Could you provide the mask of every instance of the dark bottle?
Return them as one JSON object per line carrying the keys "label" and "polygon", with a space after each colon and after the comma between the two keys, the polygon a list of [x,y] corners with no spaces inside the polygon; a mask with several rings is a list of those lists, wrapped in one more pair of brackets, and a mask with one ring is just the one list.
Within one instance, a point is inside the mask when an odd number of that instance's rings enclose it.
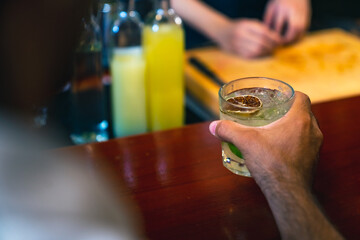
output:
{"label": "dark bottle", "polygon": [[108,140],[108,123],[106,119],[104,89],[102,81],[102,69],[101,52],[102,48],[101,39],[101,33],[92,10],[88,16],[82,19],[82,32],[75,56],[75,71],[72,83],[72,116],[73,126],[71,136],[72,141],[76,144],[81,144],[91,142],[98,142]]}

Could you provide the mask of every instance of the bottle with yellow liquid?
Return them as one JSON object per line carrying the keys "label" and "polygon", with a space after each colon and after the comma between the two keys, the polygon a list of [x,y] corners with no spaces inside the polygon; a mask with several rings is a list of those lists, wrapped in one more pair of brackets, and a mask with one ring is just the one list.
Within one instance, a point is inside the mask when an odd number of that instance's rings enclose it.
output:
{"label": "bottle with yellow liquid", "polygon": [[182,126],[184,122],[184,75],[183,71],[184,61],[184,33],[181,20],[170,7],[169,0],[156,0],[156,11],[150,15],[145,24],[143,32],[143,44],[147,66],[146,75],[147,105],[149,130],[154,131],[168,129]]}
{"label": "bottle with yellow liquid", "polygon": [[111,90],[112,119],[113,133],[115,137],[122,137],[137,134],[145,133],[147,130],[147,126],[145,82],[145,61],[141,45],[142,25],[139,15],[134,9],[134,0],[130,0],[129,5],[129,10],[119,12],[111,30],[112,35],[110,41],[111,49],[109,62],[112,81]]}

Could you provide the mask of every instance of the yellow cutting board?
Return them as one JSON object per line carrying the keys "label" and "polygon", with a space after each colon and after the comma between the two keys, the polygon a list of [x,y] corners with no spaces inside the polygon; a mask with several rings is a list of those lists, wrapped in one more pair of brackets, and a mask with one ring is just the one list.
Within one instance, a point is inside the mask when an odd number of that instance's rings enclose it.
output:
{"label": "yellow cutting board", "polygon": [[[326,101],[358,95],[360,95],[360,38],[347,32],[337,29],[332,29],[311,33],[295,44],[277,49],[272,56],[251,60],[242,58],[222,51],[214,47],[197,49],[186,52],[188,57],[194,56],[203,62],[210,69],[226,82],[242,77],[259,76],[274,78],[287,82],[296,90],[306,93],[310,98],[312,103],[316,103]],[[218,115],[218,94],[219,86],[214,83],[193,66],[187,62],[185,66],[186,85],[189,92],[199,101],[210,110],[213,114]]]}

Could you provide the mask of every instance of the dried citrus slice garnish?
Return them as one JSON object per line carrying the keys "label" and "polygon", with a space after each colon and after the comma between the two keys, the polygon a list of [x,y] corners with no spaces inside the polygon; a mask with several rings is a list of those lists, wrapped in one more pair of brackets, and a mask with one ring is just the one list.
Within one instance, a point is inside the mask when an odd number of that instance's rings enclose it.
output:
{"label": "dried citrus slice garnish", "polygon": [[227,106],[227,110],[234,112],[245,113],[252,113],[256,112],[261,108],[263,104],[261,100],[257,97],[252,95],[244,95],[240,96],[232,97],[225,100],[228,102],[233,104],[235,105]]}

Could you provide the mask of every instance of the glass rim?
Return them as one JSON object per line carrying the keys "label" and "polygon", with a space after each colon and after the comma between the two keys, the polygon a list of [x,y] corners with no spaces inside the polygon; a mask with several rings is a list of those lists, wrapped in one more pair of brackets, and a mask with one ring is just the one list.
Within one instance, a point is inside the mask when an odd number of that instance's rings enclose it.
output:
{"label": "glass rim", "polygon": [[[221,86],[218,93],[220,99],[228,104],[237,108],[239,108],[251,110],[256,110],[271,108],[288,103],[290,101],[294,98],[295,94],[295,92],[292,86],[289,84],[283,81],[277,79],[266,77],[243,77],[245,78],[241,78],[235,79]],[[260,106],[262,107],[249,107],[238,104],[236,104],[226,101],[226,99],[222,96],[222,92],[226,86],[236,81],[243,80],[247,80],[250,79],[269,80],[273,81],[278,82],[285,85],[286,86],[291,90],[291,96],[286,99],[287,100],[274,105],[266,107]]]}

